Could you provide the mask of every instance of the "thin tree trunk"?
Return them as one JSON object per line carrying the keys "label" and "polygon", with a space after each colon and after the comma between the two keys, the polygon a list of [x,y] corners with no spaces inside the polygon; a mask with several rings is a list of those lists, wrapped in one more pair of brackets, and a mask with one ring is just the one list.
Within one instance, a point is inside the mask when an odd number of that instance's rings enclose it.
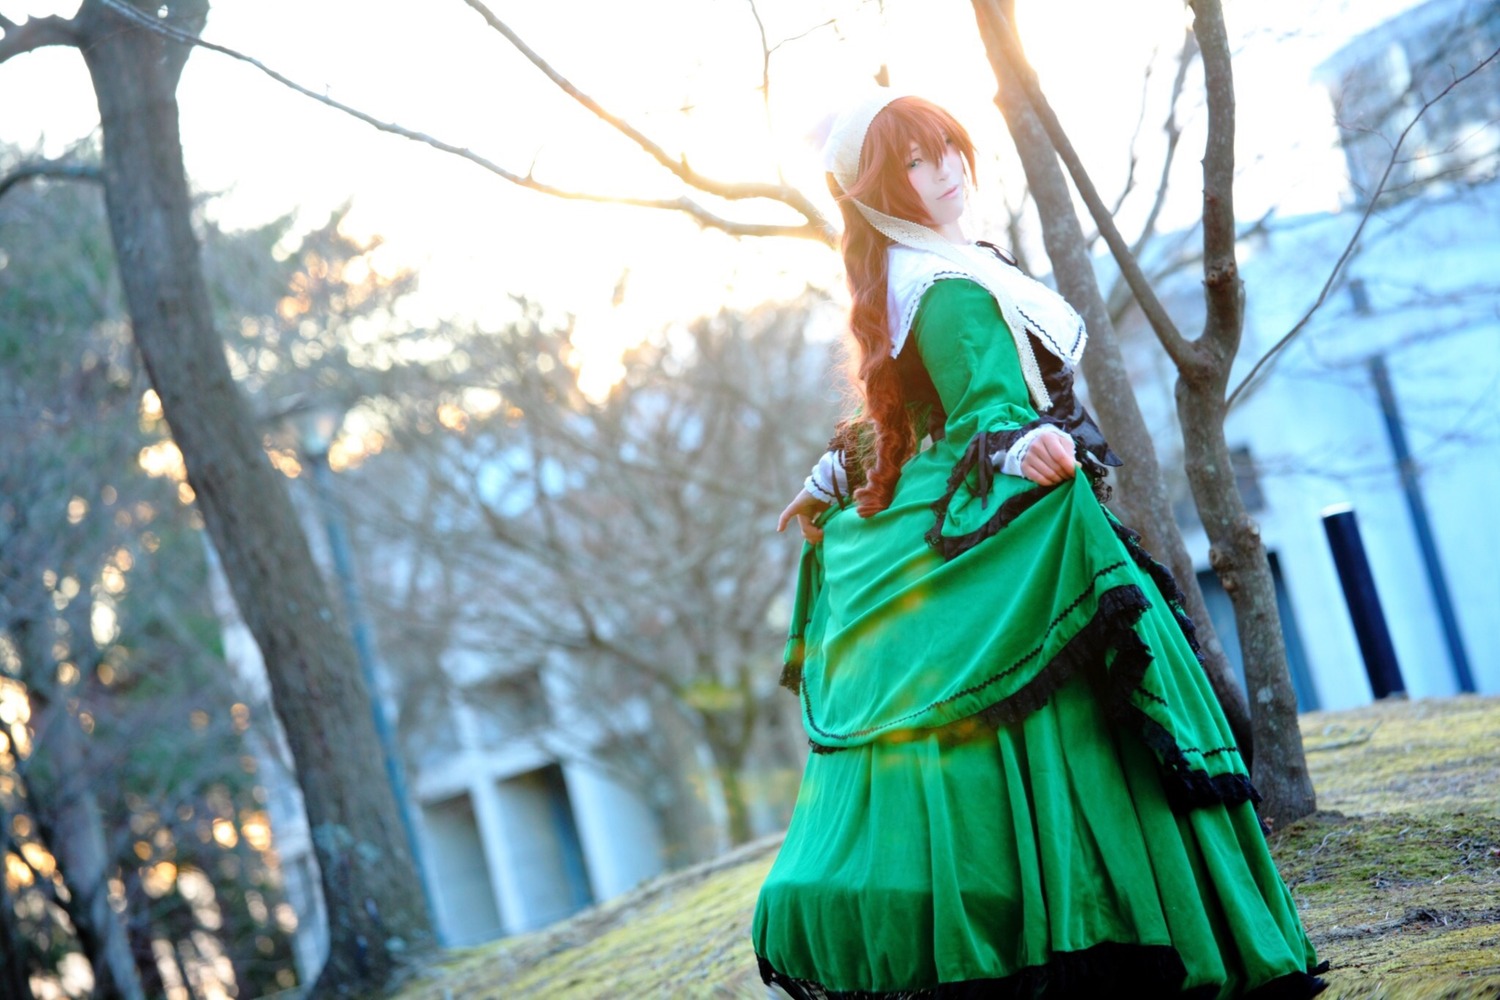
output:
{"label": "thin tree trunk", "polygon": [[[753,701],[747,700],[741,703],[741,714],[737,717],[728,713],[702,712],[697,721],[710,754],[724,800],[726,815],[726,832],[731,846],[737,846],[748,841],[751,835],[748,805],[743,777],[749,734],[752,730],[756,711]],[[741,698],[748,698],[750,693],[746,684],[740,686]],[[741,681],[748,680],[748,673],[741,673]]]}
{"label": "thin tree trunk", "polygon": [[[1042,223],[1044,242],[1060,292],[1079,310],[1089,330],[1089,345],[1080,364],[1090,392],[1089,400],[1112,447],[1119,453],[1125,465],[1114,473],[1120,487],[1116,500],[1123,520],[1140,533],[1145,547],[1169,566],[1184,595],[1185,609],[1197,626],[1206,672],[1246,761],[1252,760],[1253,734],[1248,706],[1207,613],[1194,568],[1172,513],[1154,446],[1127,376],[1117,337],[1096,278],[1083,233],[1062,168],[998,41],[999,28],[988,9],[996,0],[973,0],[978,25],[999,88],[995,99],[1015,143]],[[1006,16],[1013,19],[1013,0],[1000,0]]]}
{"label": "thin tree trunk", "polygon": [[1224,428],[1228,376],[1243,333],[1244,286],[1237,269],[1233,202],[1235,97],[1227,36],[1218,0],[1193,0],[1194,28],[1203,57],[1209,109],[1209,139],[1204,158],[1204,283],[1208,309],[1203,335],[1196,342],[1195,362],[1179,366],[1176,399],[1184,438],[1186,470],[1201,519],[1211,544],[1210,560],[1234,606],[1248,685],[1253,701],[1252,722],[1257,753],[1251,775],[1262,797],[1261,815],[1272,822],[1288,822],[1314,812],[1317,804],[1305,760],[1273,581],[1259,531],[1246,510],[1236,484]]}
{"label": "thin tree trunk", "polygon": [[78,724],[63,704],[32,693],[35,726],[46,733],[47,767],[32,774],[31,791],[45,807],[46,819],[37,818],[68,889],[66,907],[80,946],[95,976],[94,995],[104,1000],[146,1000],[122,917],[114,912],[108,899],[108,881],[116,868],[107,851],[103,819],[92,788],[88,786],[87,769]]}
{"label": "thin tree trunk", "polygon": [[[5,878],[0,874],[0,994],[18,1000],[35,1000],[31,989],[29,972],[22,950],[23,946],[15,911],[15,901],[7,890]],[[0,805],[0,830],[11,830],[11,815]]]}
{"label": "thin tree trunk", "polygon": [[145,891],[139,868],[133,866],[128,868],[121,874],[124,883],[128,921],[126,927],[133,958],[144,989],[149,997],[166,996],[166,989],[154,950],[153,928],[151,921],[151,899]]}
{"label": "thin tree trunk", "polygon": [[[337,631],[330,604],[285,487],[266,459],[248,409],[230,375],[222,343],[215,332],[191,221],[191,206],[180,146],[175,89],[185,52],[93,0],[86,0],[75,19],[79,43],[92,77],[101,115],[106,206],[136,343],[185,462],[190,483],[244,619],[260,647],[271,685],[276,712],[288,737],[304,796],[329,913],[331,951],[312,995],[372,995],[390,978],[401,955],[430,945],[430,925],[390,785],[382,775],[369,698],[348,639]],[[206,18],[207,2],[172,5],[173,17]]]}
{"label": "thin tree trunk", "polygon": [[727,752],[721,757],[721,749],[715,741],[709,741],[713,749],[718,773],[717,775],[725,801],[727,817],[727,832],[731,846],[737,846],[750,840],[749,816],[744,787],[739,770],[743,765],[743,760],[736,762],[729,761]]}
{"label": "thin tree trunk", "polygon": [[94,995],[101,1000],[144,1000],[145,995],[131,955],[123,918],[112,910],[108,897],[108,880],[114,868],[94,790],[90,787],[82,733],[64,695],[50,682],[56,675],[57,661],[50,647],[50,623],[27,617],[14,624],[11,631],[20,652],[23,682],[27,683],[32,725],[39,735],[32,768],[28,770],[27,785],[39,836],[53,856],[67,891],[64,905],[80,948],[94,975]]}

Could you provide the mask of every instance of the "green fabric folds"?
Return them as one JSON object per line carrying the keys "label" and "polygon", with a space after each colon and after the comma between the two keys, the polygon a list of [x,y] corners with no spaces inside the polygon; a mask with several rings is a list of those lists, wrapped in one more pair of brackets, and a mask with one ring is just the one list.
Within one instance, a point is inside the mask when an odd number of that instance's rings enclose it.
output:
{"label": "green fabric folds", "polygon": [[[1154,758],[1135,737],[1113,728],[1084,678],[1078,678],[1020,723],[1002,727],[986,737],[949,745],[935,736],[811,756],[784,847],[762,890],[752,929],[757,951],[777,972],[836,990],[890,991],[935,988],[938,984],[1009,978],[1102,943],[1172,947],[1184,965],[1180,987],[1225,997],[1308,969],[1315,961],[1249,804],[1175,813],[1167,802]],[[1167,984],[1115,981],[1119,995],[1171,996]]]}
{"label": "green fabric folds", "polygon": [[1035,420],[1010,335],[990,294],[967,280],[943,280],[926,292],[914,328],[915,342],[948,416],[945,437],[907,461],[890,508],[868,519],[838,508],[823,516],[824,541],[804,549],[783,678],[798,694],[813,749],[786,841],[762,891],[752,931],[765,976],[812,996],[930,990],[949,984],[995,984],[996,995],[1238,995],[1255,986],[1310,997],[1322,984],[1306,974],[1315,958],[1263,841],[1246,770],[1205,676],[1171,579],[1097,500],[1085,476],[1045,489],[985,466],[983,434],[1013,430]]}

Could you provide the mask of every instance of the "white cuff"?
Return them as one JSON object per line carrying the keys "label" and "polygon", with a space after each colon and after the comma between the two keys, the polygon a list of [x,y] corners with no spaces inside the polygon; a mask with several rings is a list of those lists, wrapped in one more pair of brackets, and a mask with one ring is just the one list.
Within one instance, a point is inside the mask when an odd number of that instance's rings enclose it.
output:
{"label": "white cuff", "polygon": [[824,453],[804,482],[804,487],[809,494],[822,501],[831,504],[837,503],[848,495],[847,478],[841,457],[838,453],[830,451]]}
{"label": "white cuff", "polygon": [[1063,429],[1051,424],[1042,424],[1023,435],[1005,453],[998,452],[990,458],[993,464],[998,465],[1003,473],[1019,477],[1024,477],[1021,467],[1030,446],[1040,434],[1051,433],[1065,437],[1069,436]]}

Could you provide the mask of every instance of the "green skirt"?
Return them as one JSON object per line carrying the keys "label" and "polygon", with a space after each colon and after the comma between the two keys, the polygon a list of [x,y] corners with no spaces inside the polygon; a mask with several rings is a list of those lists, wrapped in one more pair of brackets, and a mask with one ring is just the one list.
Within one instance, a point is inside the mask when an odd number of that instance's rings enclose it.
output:
{"label": "green skirt", "polygon": [[1021,722],[1001,726],[990,736],[952,744],[941,735],[811,755],[784,846],[763,887],[752,927],[763,976],[799,997],[880,994],[976,996],[1238,996],[1259,986],[1267,996],[1312,996],[1322,984],[1306,972],[1316,962],[1289,894],[1274,867],[1251,803],[1174,811],[1167,802],[1156,761],[1134,735],[1117,735],[1085,678],[1077,678]]}
{"label": "green skirt", "polygon": [[[959,526],[984,543],[939,556],[902,542],[891,524],[932,518],[928,504],[893,505],[891,516],[862,523],[836,513],[825,539],[840,531],[866,533],[843,566],[823,568],[817,546],[805,552],[786,680],[800,694],[813,747],[785,842],[760,894],[752,930],[763,978],[799,998],[1193,996],[1308,997],[1325,986],[1313,974],[1316,957],[1268,850],[1254,807],[1255,796],[1204,675],[1174,581],[1096,501],[1082,481],[1024,495],[1028,484],[1001,484],[1017,501],[981,509],[993,529]],[[1001,597],[953,604],[950,595],[987,587]]]}

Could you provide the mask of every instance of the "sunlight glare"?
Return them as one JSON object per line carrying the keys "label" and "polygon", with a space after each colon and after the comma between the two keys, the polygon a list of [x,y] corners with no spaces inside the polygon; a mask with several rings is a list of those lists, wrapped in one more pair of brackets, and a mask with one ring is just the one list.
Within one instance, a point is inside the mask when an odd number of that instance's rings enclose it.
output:
{"label": "sunlight glare", "polygon": [[631,345],[618,324],[608,318],[596,316],[578,317],[569,337],[571,347],[568,362],[575,372],[579,391],[592,402],[602,402],[625,372],[622,362],[623,354]]}
{"label": "sunlight glare", "polygon": [[258,852],[264,852],[270,849],[272,842],[272,832],[267,814],[258,811],[247,814],[243,819],[241,826],[241,833],[248,844]]}
{"label": "sunlight glare", "polygon": [[14,853],[6,852],[5,857],[6,869],[5,873],[7,890],[13,893],[20,889],[30,887],[35,881],[33,872],[23,859]]}
{"label": "sunlight glare", "polygon": [[31,869],[44,878],[51,878],[56,870],[56,859],[46,848],[35,842],[29,841],[21,845],[21,851]]}
{"label": "sunlight glare", "polygon": [[214,820],[212,826],[214,839],[222,848],[233,848],[238,843],[239,837],[233,823],[228,820],[220,818]]}
{"label": "sunlight glare", "polygon": [[26,687],[19,682],[0,677],[0,723],[13,726],[19,724],[23,726],[30,721],[30,706]]}
{"label": "sunlight glare", "polygon": [[142,884],[147,894],[153,898],[160,898],[170,891],[176,883],[177,875],[177,867],[166,860],[145,869],[142,874]]}
{"label": "sunlight glare", "polygon": [[103,647],[113,642],[118,638],[120,632],[116,610],[102,599],[95,602],[92,608],[90,622],[92,636],[97,646]]}
{"label": "sunlight glare", "polygon": [[447,402],[438,404],[437,411],[438,422],[448,430],[462,434],[468,428],[469,415],[464,409],[457,405]]}
{"label": "sunlight glare", "polygon": [[174,441],[163,440],[141,449],[138,455],[138,464],[147,475],[153,478],[165,477],[180,482],[186,480],[186,470],[182,455]]}

